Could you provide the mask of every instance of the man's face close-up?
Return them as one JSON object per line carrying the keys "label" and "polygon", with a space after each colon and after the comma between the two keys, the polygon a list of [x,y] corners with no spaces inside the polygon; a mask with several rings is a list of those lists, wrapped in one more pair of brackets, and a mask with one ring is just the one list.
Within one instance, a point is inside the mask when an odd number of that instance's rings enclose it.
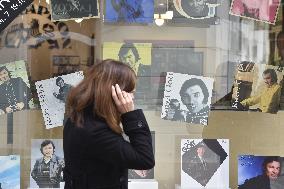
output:
{"label": "man's face close-up", "polygon": [[197,151],[198,156],[202,157],[203,156],[205,151],[204,147],[199,147],[198,146]]}
{"label": "man's face close-up", "polygon": [[127,53],[123,56],[123,60],[122,61],[127,64],[137,73],[138,67],[138,63],[136,63],[135,58],[135,56],[131,49],[129,49]]}
{"label": "man's face close-up", "polygon": [[280,163],[276,161],[274,161],[272,162],[267,164],[266,167],[266,175],[271,179],[277,179],[280,173]]}
{"label": "man's face close-up", "polygon": [[195,85],[193,86],[188,88],[185,92],[182,97],[184,103],[189,111],[193,113],[196,113],[203,109],[205,105],[203,104],[204,96],[204,95],[200,86],[199,85]]}
{"label": "man's face close-up", "polygon": [[43,155],[46,157],[47,157],[51,158],[53,154],[54,148],[53,150],[53,145],[51,144],[47,144],[49,145],[44,146],[42,150],[43,151]]}
{"label": "man's face close-up", "polygon": [[266,74],[264,74],[263,77],[265,83],[269,88],[272,84],[273,86],[272,78],[270,73]]}
{"label": "man's face close-up", "polygon": [[0,80],[1,82],[5,82],[9,80],[10,80],[9,74],[7,70],[3,69],[5,70],[0,71]]}

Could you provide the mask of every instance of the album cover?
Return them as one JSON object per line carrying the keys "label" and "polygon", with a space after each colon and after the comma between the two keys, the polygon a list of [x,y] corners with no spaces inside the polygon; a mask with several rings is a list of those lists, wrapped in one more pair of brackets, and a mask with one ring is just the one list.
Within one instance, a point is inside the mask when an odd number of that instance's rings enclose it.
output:
{"label": "album cover", "polygon": [[221,3],[216,0],[194,0],[190,1],[186,0],[170,0],[168,5],[168,9],[173,12],[173,18],[169,20],[167,20],[167,23],[172,24],[179,24],[183,23],[186,24],[190,24],[191,27],[209,27],[210,25],[214,25],[219,24],[220,20],[220,19],[217,15],[217,10]]}
{"label": "album cover", "polygon": [[63,146],[63,139],[32,139],[31,144],[31,165],[30,184],[30,188],[64,188],[63,169],[65,165],[64,161]]}
{"label": "album cover", "polygon": [[252,62],[244,61],[237,66],[235,77],[233,92],[232,95],[232,107],[237,110],[246,110],[262,112],[269,113],[277,113],[279,108],[281,92],[281,88],[283,77],[283,67],[278,67],[270,65],[260,64],[256,64]]}
{"label": "album cover", "polygon": [[265,188],[282,189],[284,186],[283,162],[283,157],[275,156],[264,156],[244,155],[238,155],[238,189],[244,189],[259,188],[259,186]]}
{"label": "album cover", "polygon": [[259,21],[260,21],[271,24],[275,24],[278,12],[279,7],[281,2],[280,0],[233,0],[231,4],[230,14]]}
{"label": "album cover", "polygon": [[7,156],[0,156],[0,189],[20,189],[20,156],[18,155],[11,155]]}
{"label": "album cover", "polygon": [[161,118],[167,120],[178,121],[197,124],[207,125],[210,108],[213,86],[214,81],[212,78],[192,75],[169,72],[167,72],[165,87],[162,110]]}
{"label": "album cover", "polygon": [[[154,179],[154,168],[147,170],[139,170],[129,169],[128,172],[128,179]],[[151,131],[152,143],[154,153],[155,155],[155,132],[153,131]]]}
{"label": "album cover", "polygon": [[97,0],[52,0],[50,1],[51,5],[51,17],[52,21],[67,20],[71,20],[85,18],[89,18],[94,17],[98,18],[99,16],[99,4]]}
{"label": "album cover", "polygon": [[51,78],[49,79],[38,81],[35,83],[40,103],[43,115],[46,128],[48,129],[63,125],[64,116],[65,110],[65,104],[68,93],[71,88],[76,85],[81,81],[82,81],[84,77],[82,71],[78,72]]}
{"label": "album cover", "polygon": [[10,113],[27,109],[34,108],[33,103],[28,76],[26,66],[24,61],[14,61],[16,62],[12,62],[0,65],[0,94],[1,92],[0,99],[0,115],[3,114]]}
{"label": "album cover", "polygon": [[229,139],[181,139],[181,188],[192,188],[196,189],[200,188],[229,188]]}
{"label": "album cover", "polygon": [[104,20],[106,22],[114,22],[135,23],[153,23],[154,9],[154,0],[106,0],[106,5],[105,3],[106,8]]}

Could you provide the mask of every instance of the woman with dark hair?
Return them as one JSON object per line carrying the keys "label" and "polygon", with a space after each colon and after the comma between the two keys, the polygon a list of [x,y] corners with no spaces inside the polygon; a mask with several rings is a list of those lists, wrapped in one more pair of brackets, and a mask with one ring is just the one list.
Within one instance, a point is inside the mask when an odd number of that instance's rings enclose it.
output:
{"label": "woman with dark hair", "polygon": [[281,171],[281,161],[280,157],[274,156],[270,157],[266,157],[264,160],[262,165],[263,169],[263,174],[252,178],[245,181],[244,184],[241,185],[237,188],[240,189],[271,189],[271,187],[270,187],[273,182],[275,182],[280,175]]}
{"label": "woman with dark hair", "polygon": [[[153,168],[155,163],[153,152],[151,134],[142,110],[134,110],[133,95],[136,83],[136,76],[133,70],[127,65],[115,60],[105,60],[100,63],[91,67],[83,81],[70,91],[67,101],[67,120],[65,124],[63,135],[63,140],[64,154],[66,166],[64,170],[65,189],[91,189],[95,188],[114,189],[128,189],[128,169],[134,169],[145,170]],[[122,135],[123,131],[129,138],[130,142],[127,142]],[[120,126],[122,123],[123,129]]]}

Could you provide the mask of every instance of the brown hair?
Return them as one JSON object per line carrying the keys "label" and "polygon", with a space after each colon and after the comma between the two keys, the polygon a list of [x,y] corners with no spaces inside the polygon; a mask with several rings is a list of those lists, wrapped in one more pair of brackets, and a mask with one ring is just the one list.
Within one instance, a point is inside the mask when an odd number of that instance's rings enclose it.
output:
{"label": "brown hair", "polygon": [[111,92],[111,86],[117,84],[120,86],[121,90],[128,92],[132,92],[135,88],[136,80],[136,76],[134,71],[127,65],[121,62],[109,59],[107,59],[91,67],[86,74],[84,80],[77,86],[70,90],[67,100],[67,104],[66,108],[67,116],[70,116],[71,121],[75,123],[77,127],[83,127],[84,121],[84,113],[87,107],[91,107],[93,113],[105,119],[107,123],[113,131],[117,133],[121,133],[122,131],[119,125],[121,121],[119,112],[113,100]]}

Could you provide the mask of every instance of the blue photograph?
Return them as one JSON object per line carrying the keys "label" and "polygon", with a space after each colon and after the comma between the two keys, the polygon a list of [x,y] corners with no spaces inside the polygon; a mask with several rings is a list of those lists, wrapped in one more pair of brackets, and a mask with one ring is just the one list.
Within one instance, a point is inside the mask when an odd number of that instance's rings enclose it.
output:
{"label": "blue photograph", "polygon": [[105,18],[104,16],[105,22],[113,22],[134,23],[153,23],[154,7],[154,0],[106,0],[106,5]]}
{"label": "blue photograph", "polygon": [[5,189],[20,189],[20,156],[16,155],[11,155],[9,156],[0,156],[0,188]]}
{"label": "blue photograph", "polygon": [[259,188],[260,185],[264,188],[283,189],[284,185],[284,175],[280,172],[283,168],[282,163],[283,165],[283,158],[278,156],[260,156],[246,155],[242,155],[238,157],[238,189],[252,189]]}

